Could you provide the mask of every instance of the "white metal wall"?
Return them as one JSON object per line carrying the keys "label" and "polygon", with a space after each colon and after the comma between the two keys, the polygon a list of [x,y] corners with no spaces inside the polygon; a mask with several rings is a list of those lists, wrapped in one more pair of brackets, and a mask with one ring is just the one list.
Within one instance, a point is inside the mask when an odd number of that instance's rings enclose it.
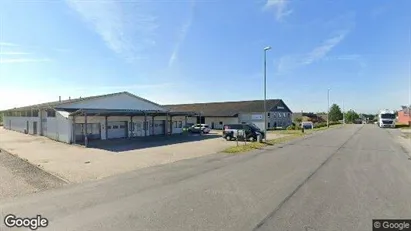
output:
{"label": "white metal wall", "polygon": [[[271,110],[269,118],[267,114],[267,128],[273,128],[275,123],[277,127],[286,127],[292,124],[292,113],[285,113],[285,117],[283,112],[281,112],[281,117],[278,112],[272,112]],[[257,113],[243,113],[239,115],[239,120],[240,122],[253,123],[259,127],[260,129],[264,129],[264,113],[260,113],[256,112]],[[262,115],[261,119],[256,119],[256,116],[254,119],[252,115]]]}
{"label": "white metal wall", "polygon": [[70,119],[64,116],[58,112],[56,112],[56,117],[47,117],[47,133],[43,135],[49,138],[67,143],[71,143],[72,133],[72,123]]}
{"label": "white metal wall", "polygon": [[[214,129],[222,129],[225,123],[226,124],[234,124],[239,123],[239,121],[238,117],[205,117],[205,123],[209,125],[211,129],[212,122],[213,123],[214,121]],[[219,123],[222,122],[222,124]]]}
{"label": "white metal wall", "polygon": [[40,134],[40,118],[38,117],[11,117],[7,116],[3,118],[3,124],[4,128],[16,131],[23,132],[27,129],[27,122],[29,122],[29,128],[28,132],[29,134],[33,134],[33,122],[37,122],[37,134]]}
{"label": "white metal wall", "polygon": [[[185,125],[185,117],[183,116],[173,116],[172,119],[172,134],[176,134],[181,133],[183,132],[183,128]],[[181,128],[180,125],[180,121],[181,123]]]}

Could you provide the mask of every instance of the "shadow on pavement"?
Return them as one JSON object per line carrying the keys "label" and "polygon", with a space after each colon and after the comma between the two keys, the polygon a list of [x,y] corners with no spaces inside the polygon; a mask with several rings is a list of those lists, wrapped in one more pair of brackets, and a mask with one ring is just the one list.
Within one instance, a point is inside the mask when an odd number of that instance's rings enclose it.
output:
{"label": "shadow on pavement", "polygon": [[219,138],[221,138],[221,135],[214,133],[212,134],[206,134],[202,135],[198,134],[179,134],[168,136],[163,135],[144,137],[138,137],[126,139],[99,140],[94,140],[89,142],[88,147],[93,148],[100,149],[113,152],[121,152],[148,148],[164,146],[168,145],[198,141]]}

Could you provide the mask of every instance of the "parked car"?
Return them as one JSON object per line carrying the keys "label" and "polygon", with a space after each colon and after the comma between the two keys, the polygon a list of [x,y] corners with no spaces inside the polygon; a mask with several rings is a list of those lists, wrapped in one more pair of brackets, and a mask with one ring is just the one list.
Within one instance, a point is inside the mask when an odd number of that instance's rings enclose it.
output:
{"label": "parked car", "polygon": [[184,132],[188,132],[190,128],[195,124],[192,123],[187,123],[184,127],[183,125],[183,130]]}
{"label": "parked car", "polygon": [[265,136],[264,132],[259,129],[256,125],[248,123],[245,124],[228,124],[224,125],[223,130],[223,138],[227,140],[228,141],[232,140],[235,138],[235,134],[237,134],[239,130],[244,130],[245,132],[246,139],[249,140],[257,141],[259,135],[260,136],[262,140]]}
{"label": "parked car", "polygon": [[196,125],[192,125],[188,130],[189,132],[194,133],[202,133],[206,134],[210,132],[212,130],[210,129],[208,124],[194,124]]}
{"label": "parked car", "polygon": [[314,126],[313,122],[309,121],[307,122],[302,122],[301,124],[301,128],[308,129],[313,129],[314,127]]}

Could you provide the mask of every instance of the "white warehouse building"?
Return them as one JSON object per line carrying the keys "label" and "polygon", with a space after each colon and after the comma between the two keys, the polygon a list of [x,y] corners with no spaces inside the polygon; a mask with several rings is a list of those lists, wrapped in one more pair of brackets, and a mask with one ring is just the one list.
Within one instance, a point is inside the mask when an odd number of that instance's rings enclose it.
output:
{"label": "white warehouse building", "polygon": [[264,130],[264,116],[268,117],[266,118],[267,123],[266,127],[269,129],[284,128],[292,124],[292,112],[282,99],[267,99],[266,104],[267,113],[264,115],[264,100],[258,100],[243,101],[221,102],[200,103],[188,104],[165,105],[166,108],[176,111],[184,111],[188,112],[193,111],[197,112],[197,115],[190,116],[187,121],[190,123],[197,123],[208,124],[213,129],[223,129],[224,124],[241,123],[253,123],[260,128]]}
{"label": "white warehouse building", "polygon": [[63,100],[52,102],[10,109],[3,111],[3,124],[4,128],[29,134],[45,136],[55,140],[67,143],[78,143],[87,145],[88,141],[93,140],[102,140],[118,138],[145,137],[145,136],[175,134],[183,132],[183,128],[187,122],[187,116],[195,115],[195,113],[187,112],[172,112],[168,109],[155,103],[134,95],[127,92],[116,93],[82,98]]}

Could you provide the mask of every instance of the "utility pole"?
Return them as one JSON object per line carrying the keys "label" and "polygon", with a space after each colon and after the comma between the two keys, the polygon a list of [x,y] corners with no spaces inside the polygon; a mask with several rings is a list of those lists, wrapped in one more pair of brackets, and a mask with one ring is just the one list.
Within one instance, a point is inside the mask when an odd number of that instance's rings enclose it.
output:
{"label": "utility pole", "polygon": [[267,141],[266,137],[267,137],[267,116],[266,99],[266,55],[267,51],[271,49],[269,46],[264,48],[264,140]]}
{"label": "utility pole", "polygon": [[343,120],[343,126],[345,123],[345,118],[344,105],[344,101],[342,102],[342,106]]}

